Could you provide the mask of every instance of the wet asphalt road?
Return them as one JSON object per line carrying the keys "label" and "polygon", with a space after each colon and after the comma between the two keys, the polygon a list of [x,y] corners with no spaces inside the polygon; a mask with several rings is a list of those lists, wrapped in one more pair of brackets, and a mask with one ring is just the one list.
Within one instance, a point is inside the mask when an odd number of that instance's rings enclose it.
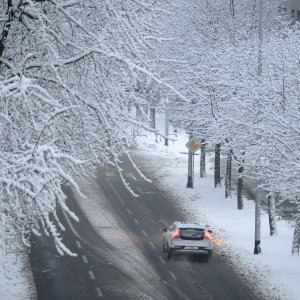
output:
{"label": "wet asphalt road", "polygon": [[[68,219],[64,219],[66,230],[64,237],[65,243],[74,251],[79,254],[76,258],[58,255],[51,241],[45,237],[32,239],[31,261],[37,288],[38,299],[48,300],[57,299],[142,299],[141,294],[147,295],[147,299],[183,299],[216,300],[236,300],[259,299],[253,290],[247,286],[247,280],[242,279],[233,271],[224,258],[215,254],[209,263],[195,257],[177,256],[168,261],[162,252],[162,240],[160,229],[170,224],[175,220],[181,221],[185,218],[172,204],[172,200],[160,192],[153,184],[146,182],[142,179],[132,180],[139,177],[127,162],[123,167],[133,190],[138,193],[140,197],[133,197],[124,186],[119,177],[114,170],[99,170],[97,181],[98,185],[110,203],[112,212],[120,221],[120,226],[125,227],[128,234],[135,244],[142,252],[159,276],[159,282],[152,283],[152,289],[143,290],[143,286],[139,286],[134,278],[125,272],[114,262],[113,257],[122,255],[117,248],[107,243],[95,230],[74,200],[72,192],[67,189],[67,194],[70,199],[70,207],[80,218],[80,224],[72,222]],[[132,293],[134,289],[136,293]]]}

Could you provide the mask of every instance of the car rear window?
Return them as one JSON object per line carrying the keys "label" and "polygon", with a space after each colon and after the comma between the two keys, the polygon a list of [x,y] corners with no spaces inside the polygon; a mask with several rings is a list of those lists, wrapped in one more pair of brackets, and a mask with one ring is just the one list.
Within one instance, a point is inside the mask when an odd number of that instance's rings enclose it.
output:
{"label": "car rear window", "polygon": [[194,228],[180,228],[180,237],[186,239],[200,239],[204,237],[204,229]]}

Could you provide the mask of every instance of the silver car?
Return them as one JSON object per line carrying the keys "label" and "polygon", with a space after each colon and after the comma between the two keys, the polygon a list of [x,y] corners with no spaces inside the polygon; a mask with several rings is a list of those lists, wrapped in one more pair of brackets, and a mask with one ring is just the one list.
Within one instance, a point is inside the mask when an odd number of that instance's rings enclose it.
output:
{"label": "silver car", "polygon": [[168,260],[175,252],[188,253],[195,253],[203,256],[208,261],[212,256],[213,246],[211,233],[213,232],[205,226],[198,223],[182,223],[175,221],[170,227],[162,229],[163,235],[163,252],[166,253]]}

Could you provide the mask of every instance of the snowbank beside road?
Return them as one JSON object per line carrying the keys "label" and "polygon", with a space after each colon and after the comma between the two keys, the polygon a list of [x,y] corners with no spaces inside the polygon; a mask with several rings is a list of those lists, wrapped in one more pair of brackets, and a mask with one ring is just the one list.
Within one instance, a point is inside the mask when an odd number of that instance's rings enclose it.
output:
{"label": "snowbank beside road", "polygon": [[[1,222],[0,223],[0,299],[7,300],[18,300],[22,299],[27,300],[32,299],[36,299],[36,295],[34,282],[28,255],[28,251],[22,243],[18,241],[18,239],[13,232],[8,233],[8,231],[4,229],[8,227]],[[7,226],[7,219],[6,224]]]}

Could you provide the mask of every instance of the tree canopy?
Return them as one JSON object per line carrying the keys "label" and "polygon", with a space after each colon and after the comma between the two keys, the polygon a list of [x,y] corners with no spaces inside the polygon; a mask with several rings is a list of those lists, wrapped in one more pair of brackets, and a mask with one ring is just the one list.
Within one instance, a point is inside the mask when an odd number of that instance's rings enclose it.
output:
{"label": "tree canopy", "polygon": [[103,0],[71,1],[57,0],[5,0],[0,3],[0,153],[0,168],[2,172],[0,176],[0,220],[11,220],[22,235],[24,241],[28,246],[31,232],[39,235],[42,230],[53,238],[58,252],[72,254],[62,242],[60,231],[64,229],[57,214],[59,208],[76,220],[75,214],[70,211],[66,202],[66,197],[62,190],[62,184],[67,182],[78,190],[76,180],[95,171],[97,165],[114,165],[126,184],[119,165],[121,154],[129,155],[128,150],[129,124],[140,124],[128,113],[132,107],[144,105],[149,100],[136,93],[137,86],[146,79],[154,85],[160,80],[155,71],[154,44],[162,37],[157,27],[165,11],[160,8],[160,1],[149,2],[130,0],[107,1]]}

